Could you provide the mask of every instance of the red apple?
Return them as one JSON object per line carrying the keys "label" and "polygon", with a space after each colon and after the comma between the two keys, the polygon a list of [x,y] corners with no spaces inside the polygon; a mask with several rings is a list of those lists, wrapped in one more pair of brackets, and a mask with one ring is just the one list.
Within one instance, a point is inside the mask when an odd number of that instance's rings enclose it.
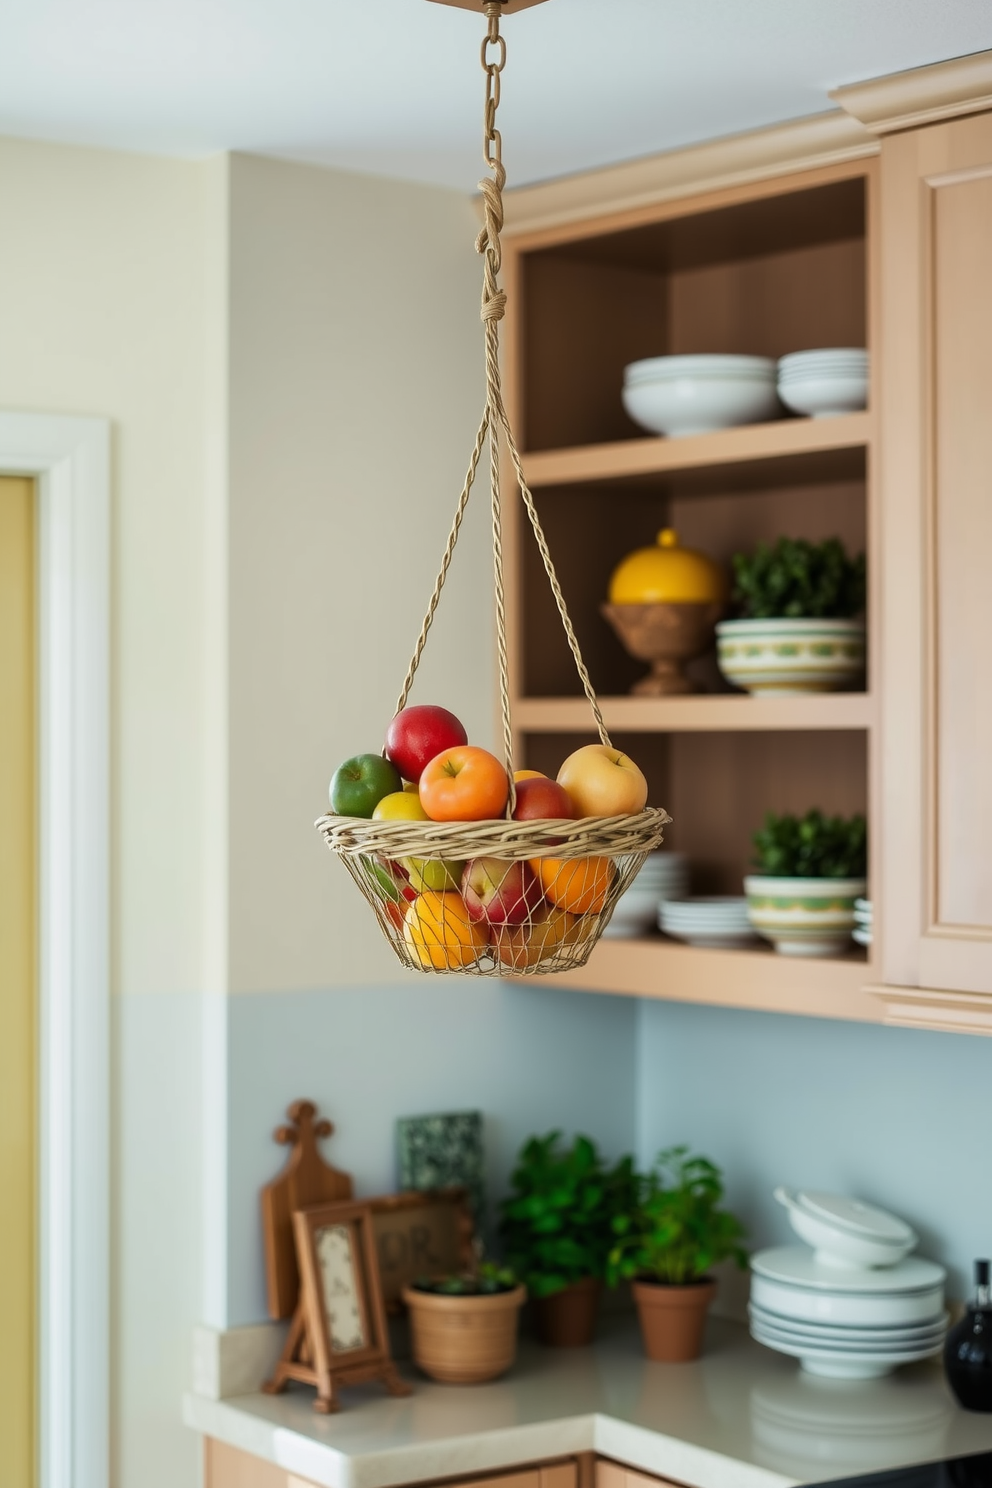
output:
{"label": "red apple", "polygon": [[404,708],[392,719],[386,734],[386,755],[406,781],[417,783],[422,772],[431,759],[446,750],[467,744],[467,732],[455,715],[440,706],[416,705]]}
{"label": "red apple", "polygon": [[638,813],[645,807],[648,791],[647,782],[639,767],[627,756],[617,749],[601,744],[589,744],[578,749],[565,760],[558,773],[558,781],[573,799],[578,817],[608,817]]}
{"label": "red apple", "polygon": [[541,886],[525,861],[510,862],[491,857],[482,857],[468,861],[462,874],[461,891],[470,919],[475,922],[482,921],[494,926],[523,925],[542,899]]}
{"label": "red apple", "polygon": [[578,814],[575,804],[564,787],[547,777],[535,776],[516,781],[516,791],[515,804],[512,816],[515,821],[546,819],[576,818]]}

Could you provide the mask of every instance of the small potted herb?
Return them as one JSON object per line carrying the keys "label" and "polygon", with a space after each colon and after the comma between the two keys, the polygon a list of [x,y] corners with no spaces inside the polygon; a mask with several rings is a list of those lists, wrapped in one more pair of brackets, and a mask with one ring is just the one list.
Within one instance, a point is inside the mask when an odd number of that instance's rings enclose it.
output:
{"label": "small potted herb", "polygon": [[708,1159],[680,1144],[661,1151],[652,1169],[638,1177],[636,1200],[631,1211],[614,1219],[615,1242],[609,1258],[608,1275],[612,1284],[624,1279],[632,1280],[644,1347],[649,1359],[665,1362],[683,1362],[699,1357],[707,1311],[718,1287],[710,1272],[717,1263],[730,1258],[743,1268],[748,1258],[740,1242],[746,1231],[735,1215],[720,1207],[724,1192],[721,1171]]}
{"label": "small potted herb", "polygon": [[418,1280],[402,1291],[409,1315],[413,1356],[418,1367],[431,1378],[448,1383],[477,1383],[497,1378],[512,1366],[516,1353],[519,1311],[526,1298],[526,1290],[509,1268],[483,1261],[473,1273]]}
{"label": "small potted herb", "polygon": [[576,1136],[570,1147],[564,1145],[558,1130],[541,1137],[534,1136],[523,1145],[511,1178],[511,1191],[502,1204],[500,1234],[507,1260],[526,1285],[533,1303],[536,1331],[541,1342],[553,1346],[580,1346],[591,1343],[608,1255],[613,1241],[613,1217],[630,1208],[634,1182],[632,1158],[626,1157],[608,1167],[588,1136]]}
{"label": "small potted herb", "polygon": [[856,899],[865,895],[867,886],[867,827],[864,815],[826,817],[817,809],[803,816],[766,814],[764,825],[753,834],[755,873],[744,877],[749,917],[754,928],[784,954],[815,957],[835,956],[849,949]]}
{"label": "small potted herb", "polygon": [[786,694],[830,691],[849,686],[863,674],[865,663],[865,554],[850,557],[836,537],[818,544],[782,537],[772,546],[759,543],[752,554],[738,553],[733,558],[734,587],[732,596],[741,616],[716,625],[719,669],[728,680],[751,693]]}

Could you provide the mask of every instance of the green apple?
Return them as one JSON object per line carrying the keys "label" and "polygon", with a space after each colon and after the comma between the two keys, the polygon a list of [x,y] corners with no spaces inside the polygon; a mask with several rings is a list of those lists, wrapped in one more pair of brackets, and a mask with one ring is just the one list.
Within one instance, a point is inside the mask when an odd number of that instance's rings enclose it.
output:
{"label": "green apple", "polygon": [[332,812],[338,815],[365,818],[371,818],[376,807],[383,796],[402,790],[402,782],[396,767],[380,755],[363,754],[345,761],[336,771],[330,783],[329,795]]}
{"label": "green apple", "polygon": [[402,866],[409,874],[411,887],[420,893],[426,890],[440,892],[459,889],[464,865],[464,861],[406,858],[400,860]]}

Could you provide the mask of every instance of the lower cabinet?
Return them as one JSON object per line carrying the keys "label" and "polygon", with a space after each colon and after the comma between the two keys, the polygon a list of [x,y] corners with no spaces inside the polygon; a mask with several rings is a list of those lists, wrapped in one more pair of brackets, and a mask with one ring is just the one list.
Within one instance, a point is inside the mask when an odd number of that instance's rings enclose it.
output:
{"label": "lower cabinet", "polygon": [[[212,1438],[205,1438],[204,1488],[317,1488],[310,1481],[257,1457]],[[533,1465],[501,1474],[444,1480],[445,1488],[593,1488],[584,1472],[580,1483],[579,1462],[574,1458]],[[604,1464],[611,1471],[624,1472],[613,1464]],[[645,1478],[644,1485],[659,1481]],[[615,1488],[628,1488],[617,1481]],[[615,1487],[611,1479],[607,1488]]]}
{"label": "lower cabinet", "polygon": [[676,1485],[665,1479],[630,1469],[618,1463],[601,1458],[595,1458],[595,1477],[594,1488],[681,1488],[681,1485]]}

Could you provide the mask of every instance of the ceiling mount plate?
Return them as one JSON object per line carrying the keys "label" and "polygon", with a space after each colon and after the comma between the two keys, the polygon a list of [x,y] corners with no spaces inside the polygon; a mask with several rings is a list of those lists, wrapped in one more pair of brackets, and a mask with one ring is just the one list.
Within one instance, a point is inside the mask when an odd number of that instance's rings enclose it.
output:
{"label": "ceiling mount plate", "polygon": [[[468,10],[483,15],[484,0],[432,0],[432,3],[438,3]],[[502,14],[511,14],[544,2],[544,0],[500,0]]]}

